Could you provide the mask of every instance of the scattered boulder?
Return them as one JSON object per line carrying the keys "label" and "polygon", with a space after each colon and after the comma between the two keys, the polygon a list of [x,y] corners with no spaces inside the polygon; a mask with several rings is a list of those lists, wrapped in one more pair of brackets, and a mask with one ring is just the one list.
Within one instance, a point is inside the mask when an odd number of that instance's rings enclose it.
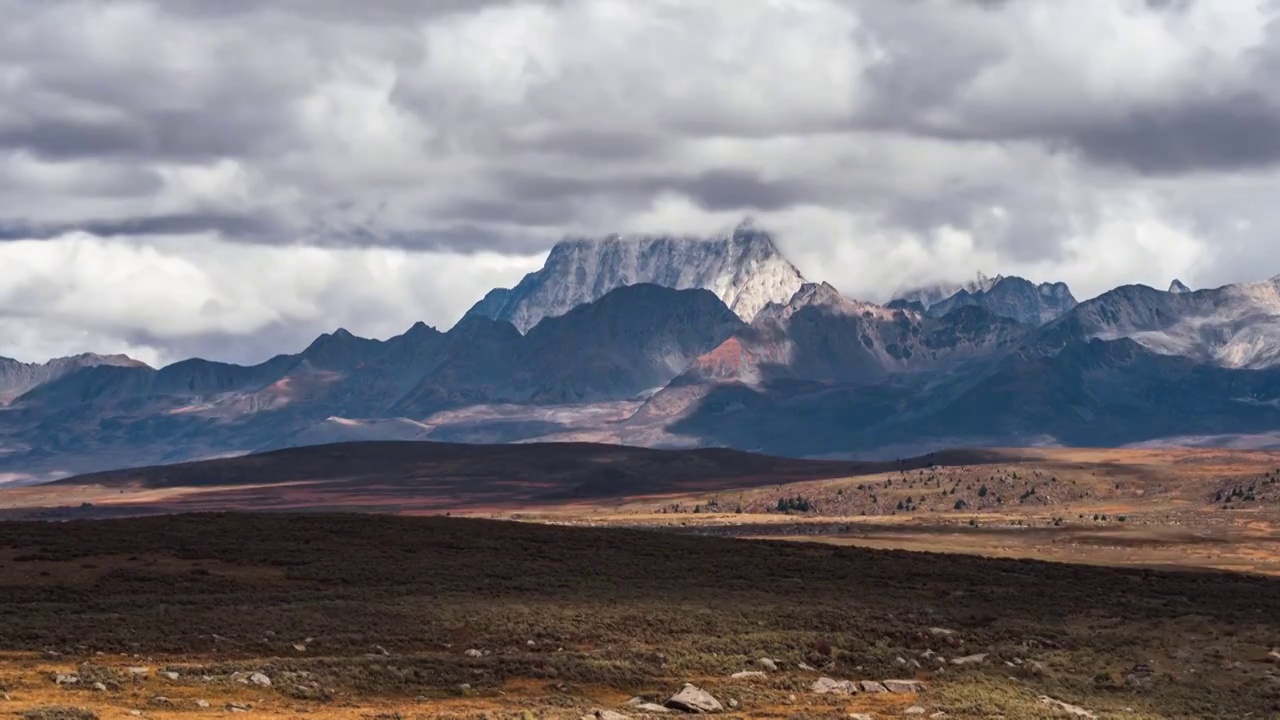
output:
{"label": "scattered boulder", "polygon": [[1039,701],[1042,704],[1061,711],[1076,717],[1085,718],[1089,720],[1097,720],[1097,714],[1078,706],[1072,705],[1062,701],[1046,696],[1040,696]]}
{"label": "scattered boulder", "polygon": [[689,713],[714,713],[723,711],[723,707],[719,701],[706,691],[690,683],[686,683],[681,690],[666,701],[665,705],[670,708]]}
{"label": "scattered boulder", "polygon": [[730,678],[736,680],[760,679],[767,678],[767,674],[761,671],[742,671],[731,674]]}
{"label": "scattered boulder", "polygon": [[853,682],[848,680],[836,681],[828,677],[821,677],[811,685],[810,691],[817,694],[851,695],[858,692],[857,686]]}
{"label": "scattered boulder", "polygon": [[[760,658],[755,662],[769,672],[776,672],[778,669],[777,662],[769,658]],[[1280,658],[1280,655],[1276,656]]]}
{"label": "scattered boulder", "polygon": [[673,710],[655,703],[643,702],[633,706],[636,711],[648,714],[670,714]]}
{"label": "scattered boulder", "polygon": [[917,716],[926,714],[926,708],[919,706],[911,706],[902,713],[907,716]]}
{"label": "scattered boulder", "polygon": [[136,677],[148,677],[150,674],[150,669],[146,667],[130,667],[125,669],[127,673]]}
{"label": "scattered boulder", "polygon": [[1124,680],[1124,685],[1128,688],[1134,690],[1149,690],[1153,684],[1154,676],[1152,668],[1148,665],[1144,664],[1140,664],[1134,666],[1130,672],[1125,675]]}
{"label": "scattered boulder", "polygon": [[247,681],[249,683],[261,687],[269,687],[273,684],[268,676],[260,672],[254,672],[248,676]]}
{"label": "scattered boulder", "polygon": [[873,716],[867,713],[852,713],[848,715],[849,720],[876,720]]}
{"label": "scattered boulder", "polygon": [[934,713],[929,716],[931,720],[941,720],[947,717],[946,713],[942,711],[939,711]]}
{"label": "scattered boulder", "polygon": [[80,679],[78,675],[72,674],[55,674],[53,679],[56,685],[62,686],[67,685],[75,685],[80,683]]}
{"label": "scattered boulder", "polygon": [[923,682],[915,680],[883,680],[883,686],[888,692],[895,693],[916,693],[923,692],[926,687]]}
{"label": "scattered boulder", "polygon": [[155,696],[149,700],[149,705],[154,707],[169,708],[173,707],[174,705],[173,701],[166,697],[162,696]]}
{"label": "scattered boulder", "polygon": [[483,652],[477,649],[472,648],[468,649],[464,652],[465,657],[476,658],[480,658],[484,656]]}
{"label": "scattered boulder", "polygon": [[194,701],[198,708],[206,709],[210,707],[209,701],[202,699],[198,699]]}
{"label": "scattered boulder", "polygon": [[860,681],[859,686],[862,692],[869,693],[885,693],[889,690],[884,685],[878,682],[863,680],[865,681]]}
{"label": "scattered boulder", "polygon": [[988,655],[987,653],[980,653],[957,658],[951,660],[951,665],[962,665],[981,664],[985,662]]}
{"label": "scattered boulder", "polygon": [[931,627],[928,629],[930,634],[943,637],[955,635],[955,631],[950,629],[939,627]]}
{"label": "scattered boulder", "polygon": [[1270,662],[1280,662],[1280,649],[1274,649],[1269,652],[1267,657]]}
{"label": "scattered boulder", "polygon": [[252,705],[248,703],[231,702],[226,704],[224,707],[228,712],[237,713],[241,713],[248,712],[252,709]]}
{"label": "scattered boulder", "polygon": [[806,671],[812,671],[815,669],[803,662],[799,662],[797,667],[801,670]]}
{"label": "scattered boulder", "polygon": [[172,681],[176,681],[180,678],[179,673],[171,671],[164,671],[159,673],[159,676],[165,679]]}
{"label": "scattered boulder", "polygon": [[104,683],[99,681],[100,682],[94,682],[90,687],[95,691],[102,692],[106,692],[108,688]]}

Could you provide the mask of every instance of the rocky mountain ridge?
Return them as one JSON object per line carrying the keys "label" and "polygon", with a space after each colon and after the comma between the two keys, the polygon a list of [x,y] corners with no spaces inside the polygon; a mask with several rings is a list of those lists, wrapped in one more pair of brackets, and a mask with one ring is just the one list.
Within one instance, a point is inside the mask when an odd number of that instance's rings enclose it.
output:
{"label": "rocky mountain ridge", "polygon": [[1191,291],[1176,281],[1169,292],[1127,285],[1080,304],[1063,283],[1034,284],[1019,277],[980,278],[945,298],[923,291],[882,306],[845,297],[830,283],[805,283],[765,233],[745,224],[721,239],[639,238],[567,242],[515,289],[495,291],[445,333],[420,323],[390,340],[367,340],[342,329],[322,335],[301,351],[248,367],[191,358],[156,370],[123,357],[80,356],[37,366],[0,359],[0,431],[0,471],[56,474],[208,457],[331,440],[388,438],[488,442],[575,440],[658,446],[720,445],[780,454],[883,453],[959,444],[1122,443],[1169,437],[1274,431],[1280,420],[1280,279]]}
{"label": "rocky mountain ridge", "polygon": [[707,238],[654,235],[623,236],[615,234],[602,239],[568,239],[554,245],[542,269],[528,275],[512,289],[493,289],[466,314],[512,323],[520,332],[527,332],[544,318],[562,315],[577,306],[600,299],[611,290],[627,285],[649,283],[677,289],[703,288],[713,293],[747,323],[770,302],[786,302],[805,281],[796,268],[779,252],[770,234],[745,221],[727,235]]}

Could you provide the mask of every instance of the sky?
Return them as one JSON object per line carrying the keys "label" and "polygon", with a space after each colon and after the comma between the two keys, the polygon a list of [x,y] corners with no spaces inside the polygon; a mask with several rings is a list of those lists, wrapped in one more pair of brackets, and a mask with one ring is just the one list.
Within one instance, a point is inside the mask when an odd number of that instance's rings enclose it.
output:
{"label": "sky", "polygon": [[901,287],[999,273],[1068,283],[1081,299],[1135,281],[1163,288],[1176,276],[1197,288],[1280,275],[1280,7],[1272,0],[368,0],[0,0],[0,298],[0,354],[32,362],[83,351],[126,352],[155,366],[193,355],[245,363],[300,349],[318,334],[342,327],[371,338],[395,335],[419,320],[447,329],[484,293],[536,269],[556,239],[618,232],[721,233],[751,215],[809,279],[830,282],[850,297],[881,302]]}

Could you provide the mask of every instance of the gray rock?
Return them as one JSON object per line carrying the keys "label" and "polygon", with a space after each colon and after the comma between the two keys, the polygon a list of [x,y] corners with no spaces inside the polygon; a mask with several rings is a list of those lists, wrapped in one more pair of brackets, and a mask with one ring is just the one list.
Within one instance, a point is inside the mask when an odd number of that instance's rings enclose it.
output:
{"label": "gray rock", "polygon": [[166,697],[162,696],[157,696],[150,699],[149,704],[156,707],[163,707],[167,708],[175,706],[174,705],[173,701]]}
{"label": "gray rock", "polygon": [[848,720],[875,720],[874,716],[870,714],[866,713],[852,713],[848,715]]}
{"label": "gray rock", "polygon": [[902,713],[907,716],[916,716],[923,715],[927,712],[925,708],[920,706],[911,706]]}
{"label": "gray rock", "polygon": [[942,711],[939,711],[934,713],[929,716],[931,720],[941,720],[947,717],[946,713]]}
{"label": "gray rock", "polygon": [[778,667],[775,661],[769,658],[761,658],[757,660],[757,664],[771,672],[777,672]]}
{"label": "gray rock", "polygon": [[127,673],[136,677],[146,677],[150,675],[150,669],[146,667],[130,667],[125,669]]}
{"label": "gray rock", "polygon": [[75,685],[80,683],[80,679],[78,675],[72,674],[55,674],[53,679],[56,685],[64,686],[67,685]]}
{"label": "gray rock", "polygon": [[932,627],[928,629],[930,633],[935,636],[950,636],[955,634],[955,631],[950,629],[939,627]]}
{"label": "gray rock", "polygon": [[812,671],[815,669],[803,662],[799,662],[797,666],[800,670],[807,671]]}
{"label": "gray rock", "polygon": [[917,693],[922,692],[927,688],[923,682],[915,680],[904,680],[892,679],[883,681],[883,685],[889,693]]}
{"label": "gray rock", "polygon": [[1038,701],[1042,704],[1076,717],[1086,718],[1088,720],[1097,720],[1097,714],[1078,706],[1072,705],[1062,701],[1046,696],[1040,696]]}
{"label": "gray rock", "polygon": [[597,720],[630,720],[630,716],[610,710],[596,710],[594,715],[588,717],[593,717]]}
{"label": "gray rock", "polygon": [[260,672],[254,672],[248,676],[247,681],[249,683],[261,687],[269,687],[273,684],[268,676]]}
{"label": "gray rock", "polygon": [[664,706],[653,703],[645,702],[641,702],[633,706],[636,711],[648,714],[670,714],[672,710]]}
{"label": "gray rock", "polygon": [[878,682],[865,680],[858,683],[858,684],[862,692],[871,693],[884,693],[889,691],[885,686]]}
{"label": "gray rock", "polygon": [[203,709],[206,709],[210,707],[209,701],[202,699],[196,699],[195,702],[196,706]]}
{"label": "gray rock", "polygon": [[732,674],[730,677],[735,680],[760,679],[767,678],[767,674],[761,671],[741,671]]}
{"label": "gray rock", "polygon": [[735,698],[728,698],[727,704],[729,708],[735,710],[739,708],[740,702]]}
{"label": "gray rock", "polygon": [[171,671],[164,671],[159,673],[159,676],[165,679],[172,681],[176,681],[180,678],[179,673]]}
{"label": "gray rock", "polygon": [[989,654],[986,653],[981,653],[952,659],[950,664],[957,665],[965,665],[980,664],[984,663]]}
{"label": "gray rock", "polygon": [[94,682],[90,687],[95,691],[102,692],[106,692],[108,688],[104,683],[100,682]]}
{"label": "gray rock", "polygon": [[252,708],[252,704],[244,703],[232,702],[225,705],[226,710],[233,713],[238,713],[249,712]]}
{"label": "gray rock", "polygon": [[797,270],[780,254],[769,235],[746,222],[728,236],[701,238],[665,236],[610,236],[599,240],[566,239],[553,246],[542,269],[528,275],[512,289],[494,289],[470,310],[467,316],[481,316],[512,323],[523,334],[545,317],[562,316],[573,308],[593,301],[617,287],[639,283],[652,283],[678,289],[705,288],[716,294],[725,305],[748,323],[770,302],[785,304],[805,282]]}
{"label": "gray rock", "polygon": [[480,658],[484,656],[483,652],[477,649],[472,648],[465,651],[464,654],[466,657],[475,658]]}
{"label": "gray rock", "polygon": [[852,695],[858,692],[857,686],[851,681],[847,680],[837,681],[827,677],[822,677],[813,682],[809,690],[816,694]]}
{"label": "gray rock", "polygon": [[720,712],[724,709],[721,703],[708,692],[690,683],[686,683],[681,690],[666,701],[665,705],[670,708],[690,713],[711,713]]}

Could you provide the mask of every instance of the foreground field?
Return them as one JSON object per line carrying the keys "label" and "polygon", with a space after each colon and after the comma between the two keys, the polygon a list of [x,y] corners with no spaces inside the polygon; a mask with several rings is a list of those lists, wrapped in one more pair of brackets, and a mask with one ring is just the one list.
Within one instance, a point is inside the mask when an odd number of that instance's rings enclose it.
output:
{"label": "foreground field", "polygon": [[[619,529],[570,528],[481,520],[354,515],[208,514],[62,523],[0,523],[0,697],[0,712],[28,718],[91,717],[53,712],[49,707],[82,708],[102,717],[182,718],[244,710],[262,717],[375,718],[577,718],[599,709],[640,717],[629,697],[661,703],[690,681],[719,698],[730,716],[772,718],[898,717],[915,708],[953,718],[1078,718],[1041,700],[1047,696],[1103,718],[1261,718],[1280,709],[1275,644],[1280,638],[1280,581],[1244,574],[1171,573],[776,542],[756,542]],[[813,685],[821,676],[837,681],[920,680],[924,687],[901,693],[818,694]]]}

